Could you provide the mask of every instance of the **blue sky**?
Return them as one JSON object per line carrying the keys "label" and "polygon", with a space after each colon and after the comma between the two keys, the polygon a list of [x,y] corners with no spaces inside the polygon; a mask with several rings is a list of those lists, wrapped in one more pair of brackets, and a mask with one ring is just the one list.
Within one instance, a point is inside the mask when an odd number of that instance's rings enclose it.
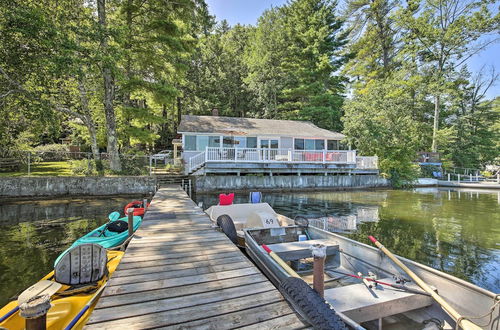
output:
{"label": "blue sky", "polygon": [[[230,25],[234,25],[238,23],[243,24],[250,24],[255,25],[259,16],[267,9],[273,6],[280,6],[286,3],[286,0],[206,0],[210,11],[219,20],[226,19]],[[485,50],[471,58],[468,62],[469,69],[473,72],[478,72],[483,65],[495,67],[496,72],[500,72],[500,42],[491,45]],[[500,82],[499,82],[488,91],[487,97],[492,98],[500,95]]]}

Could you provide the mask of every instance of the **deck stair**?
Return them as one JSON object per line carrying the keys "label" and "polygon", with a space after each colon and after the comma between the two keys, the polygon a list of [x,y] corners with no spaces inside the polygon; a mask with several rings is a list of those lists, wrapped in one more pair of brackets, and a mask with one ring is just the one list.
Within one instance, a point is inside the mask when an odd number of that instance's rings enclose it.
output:
{"label": "deck stair", "polygon": [[[324,291],[324,298],[338,311],[343,313],[355,321],[360,323],[414,310],[432,305],[433,300],[430,296],[396,289],[388,286],[378,285],[370,290],[363,283],[327,289]],[[387,283],[396,284],[393,278],[385,278],[379,280]],[[420,290],[416,284],[404,284],[413,290]],[[349,300],[344,298],[349,296]]]}
{"label": "deck stair", "polygon": [[192,178],[188,175],[177,174],[175,175],[158,175],[156,176],[158,185],[162,187],[173,184],[181,185],[183,181],[186,182]]}

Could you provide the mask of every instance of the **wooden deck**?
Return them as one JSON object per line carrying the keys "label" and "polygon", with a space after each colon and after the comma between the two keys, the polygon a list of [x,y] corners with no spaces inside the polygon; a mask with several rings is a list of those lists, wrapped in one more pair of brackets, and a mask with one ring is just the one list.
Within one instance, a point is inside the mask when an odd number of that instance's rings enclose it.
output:
{"label": "wooden deck", "polygon": [[157,192],[140,228],[130,243],[118,268],[111,278],[87,324],[87,329],[130,328],[158,328],[180,329],[191,328],[218,329],[246,328],[271,329],[279,328],[298,329],[305,327],[278,291],[267,279],[224,234],[213,229],[210,220],[178,186],[167,186]]}

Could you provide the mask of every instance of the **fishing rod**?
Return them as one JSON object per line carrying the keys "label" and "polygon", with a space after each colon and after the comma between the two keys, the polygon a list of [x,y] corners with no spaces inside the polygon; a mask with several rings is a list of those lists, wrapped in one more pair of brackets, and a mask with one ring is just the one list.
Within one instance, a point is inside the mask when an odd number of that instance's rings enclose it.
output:
{"label": "fishing rod", "polygon": [[[342,275],[348,276],[359,279],[364,280],[370,281],[381,285],[388,286],[393,288],[402,290],[414,293],[419,294],[430,296],[430,294],[426,292],[419,290],[413,289],[403,285],[395,284],[384,282],[367,277],[351,274],[346,273],[330,269],[328,270],[330,271],[341,274]],[[324,282],[334,281],[338,279],[329,279],[331,280],[327,280]]]}
{"label": "fishing rod", "polygon": [[460,314],[448,303],[439,295],[425,282],[402,262],[395,256],[383,245],[375,238],[372,236],[367,236],[372,242],[374,244],[398,266],[404,271],[425,291],[431,295],[434,299],[457,323],[457,329],[459,326],[466,330],[479,330],[482,329],[471,321],[465,318]]}

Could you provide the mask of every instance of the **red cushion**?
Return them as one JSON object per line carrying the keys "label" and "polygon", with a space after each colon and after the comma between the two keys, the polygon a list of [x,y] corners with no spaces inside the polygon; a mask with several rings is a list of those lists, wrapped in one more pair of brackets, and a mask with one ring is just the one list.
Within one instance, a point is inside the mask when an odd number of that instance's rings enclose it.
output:
{"label": "red cushion", "polygon": [[230,205],[233,203],[234,197],[234,193],[229,193],[231,194],[220,194],[219,197],[219,205]]}

